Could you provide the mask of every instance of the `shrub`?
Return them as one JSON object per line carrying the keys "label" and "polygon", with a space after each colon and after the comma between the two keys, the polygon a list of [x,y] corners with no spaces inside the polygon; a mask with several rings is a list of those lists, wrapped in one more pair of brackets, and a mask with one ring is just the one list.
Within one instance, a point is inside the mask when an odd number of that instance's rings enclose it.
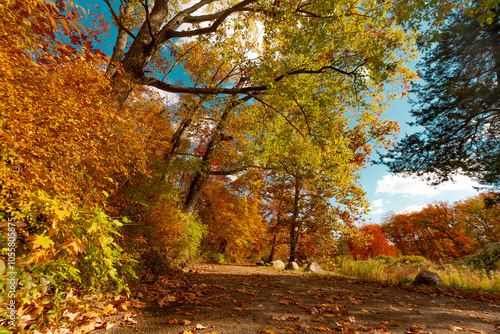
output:
{"label": "shrub", "polygon": [[141,263],[143,270],[148,271],[156,278],[162,273],[181,268],[196,258],[201,241],[207,230],[196,215],[189,215],[182,212],[176,207],[172,205],[161,204],[153,208],[145,220],[144,225],[139,231],[143,233],[142,238]]}
{"label": "shrub", "polygon": [[408,262],[411,264],[421,264],[428,263],[429,261],[429,260],[422,256],[414,255],[405,255],[400,258],[399,257],[399,261],[404,262]]}
{"label": "shrub", "polygon": [[467,265],[477,269],[483,269],[487,271],[491,271],[500,269],[500,243],[491,243],[484,248],[478,252],[472,255],[462,258],[459,263]]}
{"label": "shrub", "polygon": [[397,261],[397,258],[393,257],[394,256],[382,255],[378,255],[374,260],[383,261],[387,263],[393,263]]}

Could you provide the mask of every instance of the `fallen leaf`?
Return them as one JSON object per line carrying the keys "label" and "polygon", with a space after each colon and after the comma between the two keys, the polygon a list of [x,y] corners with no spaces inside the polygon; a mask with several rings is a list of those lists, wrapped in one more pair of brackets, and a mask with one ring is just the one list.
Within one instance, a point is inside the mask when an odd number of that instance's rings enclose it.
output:
{"label": "fallen leaf", "polygon": [[400,310],[396,308],[391,305],[388,307],[386,308],[393,311],[398,311]]}
{"label": "fallen leaf", "polygon": [[195,328],[197,330],[202,330],[208,328],[200,324],[197,324]]}
{"label": "fallen leaf", "polygon": [[67,309],[64,311],[62,316],[67,318],[71,321],[73,322],[75,319],[75,318],[80,314],[76,312],[74,313],[69,312]]}
{"label": "fallen leaf", "polygon": [[174,319],[169,320],[168,323],[169,324],[174,325],[179,323],[179,322],[178,320],[174,318]]}
{"label": "fallen leaf", "polygon": [[123,320],[126,321],[136,324],[138,324],[136,323],[138,322],[133,319],[132,318],[133,315],[130,313],[128,313],[124,315]]}
{"label": "fallen leaf", "polygon": [[457,331],[466,331],[465,327],[463,328],[458,327],[453,325],[446,325],[445,328],[449,330],[454,332]]}
{"label": "fallen leaf", "polygon": [[187,325],[191,324],[191,321],[186,319],[184,319],[181,321],[181,325]]}
{"label": "fallen leaf", "polygon": [[278,334],[272,330],[267,329],[262,332],[260,333],[267,334]]}
{"label": "fallen leaf", "polygon": [[111,304],[106,304],[108,305],[104,306],[103,311],[106,315],[110,315],[115,314],[118,312],[116,308]]}
{"label": "fallen leaf", "polygon": [[327,327],[323,326],[316,326],[312,328],[315,329],[313,330],[324,332],[328,332],[332,333],[335,331]]}
{"label": "fallen leaf", "polygon": [[273,320],[284,321],[288,318],[286,316],[284,313],[278,316],[276,316],[276,315],[272,317]]}
{"label": "fallen leaf", "polygon": [[489,334],[481,330],[477,330],[475,329],[469,328],[469,332],[470,331],[474,333],[481,334]]}

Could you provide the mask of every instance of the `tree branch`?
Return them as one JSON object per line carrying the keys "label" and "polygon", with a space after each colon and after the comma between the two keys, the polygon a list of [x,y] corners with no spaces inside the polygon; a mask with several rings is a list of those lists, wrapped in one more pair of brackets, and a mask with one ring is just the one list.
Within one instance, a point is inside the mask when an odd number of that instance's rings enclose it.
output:
{"label": "tree branch", "polygon": [[[205,88],[178,86],[164,82],[158,79],[144,75],[140,80],[140,84],[154,87],[164,91],[175,93],[198,94],[206,94],[210,95],[225,94],[229,95],[246,94],[251,94],[264,91],[268,89],[266,85],[244,87],[224,88],[221,87]],[[357,78],[356,70],[349,72],[340,69],[332,66],[324,66],[316,70],[300,69],[289,72],[279,76],[274,79],[274,82],[278,82],[289,76],[304,74],[319,74],[327,72],[328,69],[349,76],[353,76]]]}
{"label": "tree branch", "polygon": [[127,29],[121,22],[121,21],[113,9],[110,3],[109,4],[109,0],[103,0],[107,5],[117,25],[130,36],[134,39],[136,38],[134,34]]}
{"label": "tree branch", "polygon": [[145,11],[146,21],[148,28],[149,33],[151,38],[152,38],[152,43],[156,42],[155,41],[155,37],[152,30],[151,26],[151,22],[149,10],[148,0],[145,0],[145,2],[142,2],[142,0],[139,0],[140,2],[143,6]]}
{"label": "tree branch", "polygon": [[[217,29],[226,19],[229,16],[233,13],[242,9],[246,6],[258,0],[245,0],[223,11],[214,14],[204,15],[196,17],[187,16],[184,20],[184,22],[189,22],[191,19],[194,23],[201,22],[215,19],[215,22],[211,26],[190,31],[169,31],[168,34],[170,38],[180,37],[191,37],[215,32]],[[197,18],[202,18],[202,21],[197,21]]]}

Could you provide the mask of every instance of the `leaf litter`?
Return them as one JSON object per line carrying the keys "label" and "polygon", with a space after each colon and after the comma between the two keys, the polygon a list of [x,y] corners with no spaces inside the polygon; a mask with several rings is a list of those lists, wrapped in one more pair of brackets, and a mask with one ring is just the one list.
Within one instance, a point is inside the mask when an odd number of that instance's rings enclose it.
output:
{"label": "leaf litter", "polygon": [[[438,289],[417,289],[412,286],[389,286],[385,283],[370,283],[336,279],[330,276],[306,275],[247,265],[198,265],[195,270],[167,276],[155,284],[143,285],[127,307],[134,308],[134,302],[144,303],[141,307],[142,315],[130,320],[122,318],[118,325],[106,331],[100,327],[102,333],[165,333],[172,334],[279,333],[377,333],[424,334],[428,333],[463,332],[479,334],[500,334],[498,298],[480,301],[463,298],[459,294]],[[115,313],[117,303],[103,306],[104,313]]]}

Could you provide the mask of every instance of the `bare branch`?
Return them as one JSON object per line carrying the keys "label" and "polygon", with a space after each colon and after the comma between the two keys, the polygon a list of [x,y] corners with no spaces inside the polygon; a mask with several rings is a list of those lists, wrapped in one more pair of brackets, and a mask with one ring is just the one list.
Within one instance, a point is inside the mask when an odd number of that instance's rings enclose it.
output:
{"label": "bare branch", "polygon": [[282,116],[290,125],[291,126],[304,138],[305,138],[305,135],[281,112],[269,104],[265,101],[255,96],[252,97],[261,103],[275,111],[278,115]]}
{"label": "bare branch", "polygon": [[134,34],[127,29],[121,22],[120,18],[117,15],[113,9],[109,1],[110,0],[103,0],[107,5],[117,25],[130,36],[134,39],[136,38]]}
{"label": "bare branch", "polygon": [[204,6],[213,2],[217,0],[202,0],[190,7],[182,11],[182,13],[187,14],[189,14],[188,15],[193,13]]}
{"label": "bare branch", "polygon": [[[238,11],[242,9],[246,6],[258,0],[245,0],[223,11],[214,14],[199,16],[200,17],[206,17],[202,20],[207,22],[206,18],[210,17],[210,20],[216,20],[211,26],[190,31],[176,31],[169,29],[161,32],[166,34],[163,38],[187,37],[191,37],[215,32],[217,29],[226,19],[229,16],[233,13]],[[186,16],[182,22],[189,22],[189,20],[193,20],[193,22],[203,22],[201,21],[196,21],[196,17]],[[187,13],[186,10],[182,13]]]}
{"label": "bare branch", "polygon": [[142,2],[142,0],[139,0],[140,2],[143,6],[145,11],[146,21],[148,28],[149,33],[151,38],[154,44],[155,38],[151,26],[151,20],[149,11],[148,0],[145,0],[145,2]]}
{"label": "bare branch", "polygon": [[316,135],[312,132],[308,118],[307,113],[306,115],[305,111],[297,100],[293,94],[292,93],[292,97],[295,103],[298,107],[304,116],[305,121],[308,129],[308,134],[312,136],[321,147],[324,148],[323,144],[319,141]]}
{"label": "bare branch", "polygon": [[[224,94],[230,95],[245,94],[251,94],[264,91],[269,88],[265,85],[244,87],[224,88],[220,87],[206,88],[189,87],[173,85],[152,77],[144,75],[140,80],[141,84],[150,86],[169,92],[176,93],[199,94],[207,94],[211,95]],[[332,66],[324,66],[316,70],[299,69],[288,72],[275,78],[274,81],[278,82],[290,76],[304,74],[318,74],[325,73],[330,70],[349,76],[353,76],[357,79],[356,69],[350,72],[348,72]]]}

